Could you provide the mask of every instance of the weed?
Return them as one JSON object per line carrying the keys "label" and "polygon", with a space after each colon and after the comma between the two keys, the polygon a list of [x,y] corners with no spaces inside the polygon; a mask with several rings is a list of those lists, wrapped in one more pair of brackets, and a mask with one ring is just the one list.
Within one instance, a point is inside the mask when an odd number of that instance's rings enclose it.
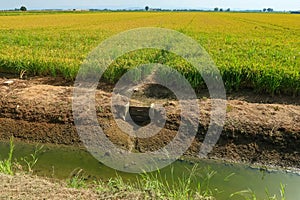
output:
{"label": "weed", "polygon": [[43,145],[41,146],[36,145],[34,152],[35,153],[30,154],[30,157],[24,157],[20,159],[25,162],[27,167],[27,171],[30,173],[33,173],[33,168],[36,164],[38,160],[38,156],[39,154],[42,150],[44,146]]}
{"label": "weed", "polygon": [[67,178],[67,183],[68,187],[77,189],[82,188],[88,187],[87,186],[83,173],[83,170],[81,169],[75,169],[71,174],[70,178],[68,180]]}
{"label": "weed", "polygon": [[[12,137],[11,136],[9,145],[10,145],[8,156],[8,158],[3,160],[4,161],[0,161],[0,173],[8,174],[10,175],[14,175],[14,170],[16,169],[23,170],[23,168],[21,164],[15,159],[14,161],[12,160],[15,147],[14,142],[14,137]],[[33,168],[36,164],[38,160],[38,155],[41,151],[43,148],[43,146],[40,146],[39,148],[38,144],[35,149],[34,153],[30,154],[30,158],[26,157],[19,158],[24,162],[25,162],[27,168],[26,172],[33,173]]]}
{"label": "weed", "polygon": [[273,106],[274,111],[279,111],[280,110],[279,106],[275,106],[274,108]]}
{"label": "weed", "polygon": [[227,113],[231,112],[233,109],[234,108],[230,105],[227,105],[226,110]]}
{"label": "weed", "polygon": [[[246,200],[258,200],[257,196],[256,195],[251,189],[247,189],[242,191],[236,192],[230,195],[230,197],[236,196],[240,196]],[[268,190],[267,189],[265,190],[266,196],[265,200],[286,200],[285,195],[285,185],[281,184],[280,185],[280,197],[278,197],[275,195],[271,196]]]}
{"label": "weed", "polygon": [[3,160],[4,161],[0,161],[0,172],[6,174],[10,175],[14,175],[14,173],[13,168],[14,164],[12,160],[14,149],[15,145],[14,147],[13,139],[15,138],[11,137],[10,140],[10,147],[8,155],[8,158]]}

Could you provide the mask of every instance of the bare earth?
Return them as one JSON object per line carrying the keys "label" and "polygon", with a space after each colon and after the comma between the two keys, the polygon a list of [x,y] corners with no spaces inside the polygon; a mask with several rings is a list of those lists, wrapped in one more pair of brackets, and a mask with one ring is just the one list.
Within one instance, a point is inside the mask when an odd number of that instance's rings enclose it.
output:
{"label": "bare earth", "polygon": [[[210,158],[214,158],[239,162],[255,163],[275,166],[300,168],[300,102],[298,97],[274,97],[246,94],[233,94],[228,96],[227,107],[227,116],[223,132],[218,143],[209,155]],[[7,140],[13,135],[16,139],[29,142],[50,143],[81,146],[82,142],[78,136],[74,125],[72,113],[72,94],[73,88],[71,82],[67,82],[60,78],[31,78],[30,80],[10,79],[5,78],[6,75],[0,75],[0,140]],[[177,100],[167,99],[146,99],[144,95],[136,94],[135,105],[146,104],[154,101],[162,103],[166,111],[168,118],[164,129],[153,137],[145,139],[138,139],[130,137],[117,127],[110,106],[112,85],[101,84],[96,93],[97,115],[99,123],[110,140],[116,145],[131,151],[142,152],[157,150],[169,143],[176,135],[180,122],[180,111]],[[199,104],[201,111],[198,131],[195,139],[185,156],[197,157],[208,126],[210,114],[210,98],[199,98]],[[13,80],[12,84],[4,83],[8,80]]]}

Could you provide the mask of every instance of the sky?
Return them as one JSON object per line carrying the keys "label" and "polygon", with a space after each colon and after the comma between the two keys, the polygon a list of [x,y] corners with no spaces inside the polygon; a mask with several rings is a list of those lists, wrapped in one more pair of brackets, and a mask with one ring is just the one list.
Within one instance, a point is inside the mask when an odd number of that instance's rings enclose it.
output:
{"label": "sky", "polygon": [[86,9],[93,8],[104,9],[102,8],[117,9],[142,8],[146,6],[153,8],[174,9],[178,8],[187,9],[211,9],[217,7],[227,9],[225,8],[230,8],[233,10],[243,10],[247,9],[260,10],[264,8],[272,8],[275,10],[300,10],[300,0],[248,0],[244,1],[240,0],[51,0],[47,1],[41,0],[0,0],[0,10],[19,8],[23,5],[27,7],[29,10],[36,9]]}

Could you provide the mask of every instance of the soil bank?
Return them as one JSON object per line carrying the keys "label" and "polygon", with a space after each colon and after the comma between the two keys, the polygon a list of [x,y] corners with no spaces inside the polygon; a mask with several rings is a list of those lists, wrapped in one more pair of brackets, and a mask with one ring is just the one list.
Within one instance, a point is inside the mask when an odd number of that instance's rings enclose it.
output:
{"label": "soil bank", "polygon": [[[254,164],[273,165],[281,167],[289,167],[300,168],[300,101],[295,97],[282,97],[278,96],[272,97],[252,94],[244,93],[228,95],[226,121],[220,139],[208,157],[213,158]],[[25,80],[16,79],[2,74],[0,78],[0,140],[7,140],[13,135],[15,139],[27,142],[50,143],[68,145],[83,146],[74,124],[72,109],[73,83],[65,81],[61,78],[36,77]],[[116,145],[122,148],[137,152],[155,151],[166,145],[176,136],[180,122],[180,109],[176,100],[165,98],[145,98],[145,87],[137,93],[133,103],[137,106],[157,102],[163,105],[167,115],[166,123],[163,129],[155,136],[145,139],[139,139],[131,137],[119,129],[111,111],[111,97],[112,85],[100,84],[95,96],[97,115],[99,123],[107,137]],[[198,131],[192,145],[185,154],[186,156],[197,157],[208,127],[210,118],[211,100],[201,96],[198,101],[201,112]]]}

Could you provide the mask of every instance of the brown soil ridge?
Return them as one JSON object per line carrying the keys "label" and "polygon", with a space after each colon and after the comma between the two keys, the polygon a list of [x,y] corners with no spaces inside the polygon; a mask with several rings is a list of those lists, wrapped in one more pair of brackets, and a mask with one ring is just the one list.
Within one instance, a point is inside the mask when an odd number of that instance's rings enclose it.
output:
{"label": "brown soil ridge", "polygon": [[[300,105],[255,103],[239,100],[227,100],[227,115],[225,125],[221,136],[217,144],[208,157],[235,161],[300,168]],[[6,140],[13,135],[17,139],[32,142],[72,145],[82,145],[73,122],[72,107],[72,95],[73,89],[72,85],[56,84],[45,84],[46,82],[57,83],[53,81],[46,81],[52,78],[35,78],[28,80],[13,79],[13,83],[7,84],[7,79],[0,77],[0,140]],[[133,138],[124,133],[117,127],[110,108],[111,94],[107,88],[97,90],[96,94],[97,116],[100,125],[109,139],[115,144],[123,148],[139,152],[153,151],[161,148],[170,142],[176,135],[180,121],[180,111],[177,101],[165,99],[150,99],[149,102],[155,101],[163,104],[168,117],[165,127],[159,134],[147,139],[139,139]],[[201,112],[198,132],[192,145],[185,155],[197,157],[208,126],[210,115],[210,100],[202,97],[199,101]],[[148,100],[136,98],[135,104],[142,102],[147,104]]]}

